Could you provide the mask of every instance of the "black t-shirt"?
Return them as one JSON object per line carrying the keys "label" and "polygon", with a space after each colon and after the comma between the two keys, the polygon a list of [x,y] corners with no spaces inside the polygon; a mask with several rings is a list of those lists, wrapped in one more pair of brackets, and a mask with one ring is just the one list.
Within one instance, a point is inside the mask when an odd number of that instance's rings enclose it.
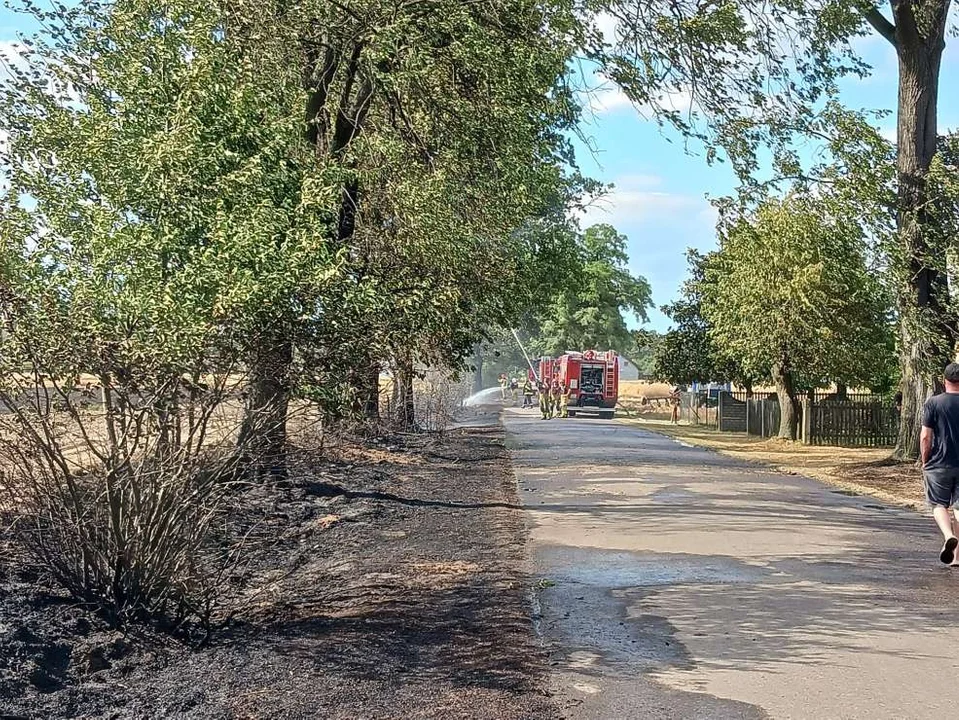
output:
{"label": "black t-shirt", "polygon": [[927,400],[923,409],[923,426],[931,428],[934,433],[932,449],[929,459],[924,467],[928,469],[936,469],[940,468],[959,469],[959,393],[942,393]]}

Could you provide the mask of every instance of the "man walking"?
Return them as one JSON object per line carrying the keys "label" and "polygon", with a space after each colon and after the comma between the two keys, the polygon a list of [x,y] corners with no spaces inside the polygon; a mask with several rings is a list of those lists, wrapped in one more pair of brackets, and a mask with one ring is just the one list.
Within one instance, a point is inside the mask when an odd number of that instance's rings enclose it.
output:
{"label": "man walking", "polygon": [[956,559],[956,550],[959,543],[957,536],[959,527],[959,487],[959,363],[950,363],[943,372],[946,391],[927,400],[923,409],[923,425],[920,438],[920,448],[924,482],[927,498],[933,509],[934,518],[945,540],[939,557],[944,564],[953,564]]}

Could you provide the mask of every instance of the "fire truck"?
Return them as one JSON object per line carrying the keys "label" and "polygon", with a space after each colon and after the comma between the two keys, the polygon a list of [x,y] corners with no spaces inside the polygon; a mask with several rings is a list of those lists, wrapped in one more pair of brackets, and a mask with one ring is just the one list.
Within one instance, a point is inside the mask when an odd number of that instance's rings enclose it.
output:
{"label": "fire truck", "polygon": [[579,414],[597,414],[602,419],[613,419],[618,397],[619,369],[619,358],[615,351],[600,352],[592,350],[581,352],[570,351],[556,358],[545,356],[539,359],[539,379],[548,386],[556,379],[570,390],[568,413],[571,418]]}

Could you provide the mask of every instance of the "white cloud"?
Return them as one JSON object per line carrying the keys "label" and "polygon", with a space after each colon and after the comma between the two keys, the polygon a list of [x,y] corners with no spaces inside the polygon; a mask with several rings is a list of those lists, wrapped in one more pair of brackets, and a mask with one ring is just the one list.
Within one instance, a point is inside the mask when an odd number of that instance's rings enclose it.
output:
{"label": "white cloud", "polygon": [[601,115],[613,113],[622,109],[635,107],[640,116],[647,118],[655,114],[653,109],[678,112],[682,114],[689,114],[695,105],[690,91],[680,90],[663,93],[651,103],[636,107],[619,85],[597,72],[584,78],[584,88],[581,92],[584,106],[594,115]]}
{"label": "white cloud", "polygon": [[683,91],[675,91],[664,94],[654,101],[660,109],[688,114],[692,110],[694,105],[691,91],[681,90]]}
{"label": "white cloud", "polygon": [[11,68],[18,67],[22,68],[26,66],[26,62],[21,51],[22,46],[18,41],[0,40],[0,79],[8,75]]}
{"label": "white cloud", "polygon": [[626,107],[631,107],[632,103],[619,86],[598,72],[583,73],[583,89],[581,93],[583,104],[591,113],[598,115],[607,114]]}
{"label": "white cloud", "polygon": [[578,214],[578,218],[583,228],[598,223],[607,223],[623,231],[646,223],[668,221],[675,218],[694,219],[699,222],[715,225],[715,209],[703,198],[660,190],[662,179],[656,176],[644,175],[628,175],[617,178],[611,191],[596,199]]}
{"label": "white cloud", "polygon": [[618,21],[612,14],[605,12],[601,12],[596,14],[593,21],[596,28],[600,33],[604,41],[608,45],[613,44],[617,39],[616,30],[618,25]]}

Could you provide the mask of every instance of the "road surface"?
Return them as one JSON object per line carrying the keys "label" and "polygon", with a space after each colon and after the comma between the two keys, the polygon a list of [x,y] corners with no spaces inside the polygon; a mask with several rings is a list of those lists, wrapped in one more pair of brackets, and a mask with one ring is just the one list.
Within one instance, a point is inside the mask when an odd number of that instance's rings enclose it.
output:
{"label": "road surface", "polygon": [[541,421],[536,414],[505,410],[507,437],[530,526],[532,571],[539,582],[535,615],[538,630],[551,652],[553,692],[569,718],[821,718],[920,719],[954,716],[959,674],[959,571],[938,564],[939,542],[931,518],[835,490],[811,480],[775,473],[618,422],[586,419]]}

